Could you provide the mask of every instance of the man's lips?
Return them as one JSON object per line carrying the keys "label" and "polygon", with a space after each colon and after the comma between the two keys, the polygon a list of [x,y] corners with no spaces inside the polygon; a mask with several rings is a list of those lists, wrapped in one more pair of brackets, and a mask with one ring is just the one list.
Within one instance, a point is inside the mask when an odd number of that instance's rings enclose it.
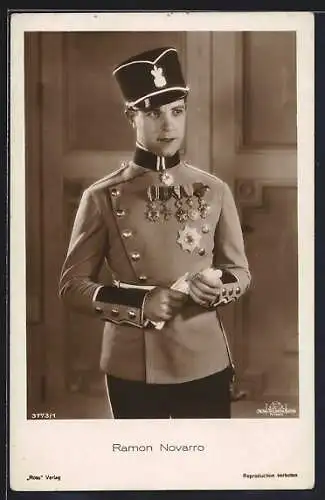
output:
{"label": "man's lips", "polygon": [[175,138],[159,138],[158,140],[159,142],[163,142],[167,143],[171,142],[175,140]]}

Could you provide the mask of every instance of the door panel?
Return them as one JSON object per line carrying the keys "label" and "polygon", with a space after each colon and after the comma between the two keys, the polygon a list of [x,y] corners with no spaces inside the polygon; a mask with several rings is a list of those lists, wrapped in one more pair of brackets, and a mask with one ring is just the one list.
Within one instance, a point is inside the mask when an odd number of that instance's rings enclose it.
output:
{"label": "door panel", "polygon": [[228,33],[213,34],[213,130],[212,159],[213,171],[228,182],[232,187],[241,217],[247,254],[252,273],[252,285],[250,290],[237,305],[224,311],[224,317],[231,339],[242,388],[248,392],[250,398],[281,397],[298,400],[298,311],[297,208],[296,91],[295,52],[295,34],[291,32],[268,32]]}
{"label": "door panel", "polygon": [[256,148],[265,147],[281,147],[296,148],[296,114],[297,110],[296,101],[296,69],[295,46],[295,34],[288,32],[274,32],[260,33],[246,33],[242,38],[243,66],[243,118],[245,125],[243,129],[243,145]]}
{"label": "door panel", "polygon": [[297,192],[296,187],[261,183],[259,186],[255,180],[253,189],[259,192],[249,203],[246,197],[246,206],[242,209],[247,255],[250,263],[253,280],[252,288],[243,304],[244,335],[246,347],[242,357],[244,377],[249,385],[254,377],[259,380],[264,396],[270,399],[281,396],[296,402],[298,398],[298,276]]}
{"label": "door panel", "polygon": [[63,95],[66,118],[65,122],[67,145],[66,150],[109,151],[127,151],[132,150],[134,140],[132,127],[128,127],[123,112],[123,101],[118,87],[112,75],[112,71],[117,64],[129,58],[131,54],[147,50],[153,46],[164,46],[173,45],[184,57],[184,50],[185,34],[177,32],[162,32],[158,34],[150,32],[100,32],[92,33],[67,33],[63,35],[63,62],[65,81]]}

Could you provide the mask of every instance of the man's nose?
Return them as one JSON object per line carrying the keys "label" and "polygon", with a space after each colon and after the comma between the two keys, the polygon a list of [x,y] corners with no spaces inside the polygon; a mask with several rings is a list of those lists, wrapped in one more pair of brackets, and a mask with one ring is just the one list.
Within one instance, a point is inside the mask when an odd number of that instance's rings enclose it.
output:
{"label": "man's nose", "polygon": [[163,113],[162,116],[162,126],[163,130],[168,130],[173,128],[173,115],[170,113]]}

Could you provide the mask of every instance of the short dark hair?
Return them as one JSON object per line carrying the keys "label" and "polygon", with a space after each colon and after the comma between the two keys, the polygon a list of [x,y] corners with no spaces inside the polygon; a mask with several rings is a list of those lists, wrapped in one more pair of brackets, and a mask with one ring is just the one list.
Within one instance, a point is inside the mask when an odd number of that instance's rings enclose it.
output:
{"label": "short dark hair", "polygon": [[[145,111],[147,112],[153,109],[157,109],[161,106],[153,106],[149,108],[146,109],[141,107],[129,106],[126,104],[125,103],[124,110],[125,116],[129,119],[131,119],[134,114],[138,111]],[[186,95],[180,98],[181,99],[183,99],[186,107],[187,103],[187,99],[188,95]],[[177,100],[179,100],[178,99],[174,99]]]}

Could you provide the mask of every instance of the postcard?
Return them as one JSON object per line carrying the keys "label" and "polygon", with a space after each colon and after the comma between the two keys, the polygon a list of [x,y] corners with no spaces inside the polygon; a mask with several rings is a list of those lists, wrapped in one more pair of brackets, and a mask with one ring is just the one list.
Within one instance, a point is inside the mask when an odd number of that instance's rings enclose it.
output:
{"label": "postcard", "polygon": [[10,486],[17,491],[148,490],[288,490],[313,489],[314,483],[314,45],[313,15],[308,13],[130,12],[13,12],[10,25]]}

